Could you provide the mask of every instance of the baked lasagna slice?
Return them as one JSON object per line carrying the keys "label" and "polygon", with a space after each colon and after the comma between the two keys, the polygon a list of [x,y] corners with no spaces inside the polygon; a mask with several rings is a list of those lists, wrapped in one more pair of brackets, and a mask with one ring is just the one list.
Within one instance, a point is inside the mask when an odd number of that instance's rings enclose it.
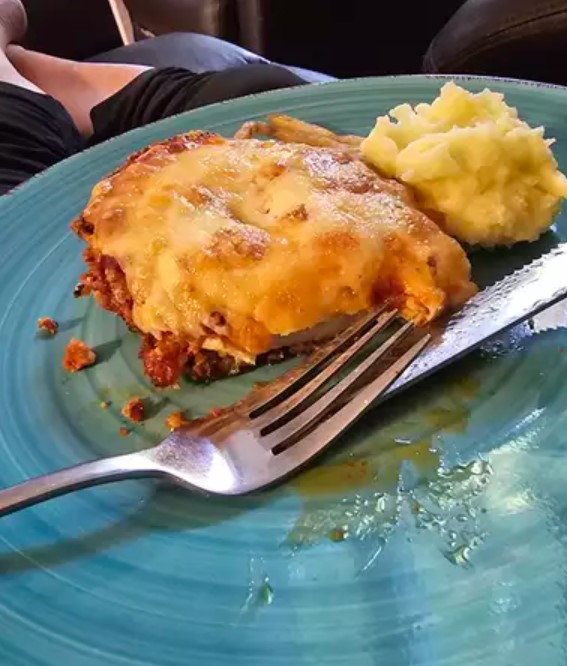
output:
{"label": "baked lasagna slice", "polygon": [[234,373],[288,349],[296,350],[333,334],[355,315],[387,302],[418,324],[425,324],[446,308],[458,307],[474,292],[469,263],[462,248],[413,205],[408,191],[393,180],[385,180],[347,149],[252,139],[229,139],[206,132],[189,132],[140,151],[94,188],[89,204],[72,227],[87,244],[83,255],[89,270],[82,276],[82,292],[92,292],[100,305],[122,317],[128,326],[142,335],[141,355],[147,375],[157,387],[174,385],[185,370],[193,379],[207,379]]}

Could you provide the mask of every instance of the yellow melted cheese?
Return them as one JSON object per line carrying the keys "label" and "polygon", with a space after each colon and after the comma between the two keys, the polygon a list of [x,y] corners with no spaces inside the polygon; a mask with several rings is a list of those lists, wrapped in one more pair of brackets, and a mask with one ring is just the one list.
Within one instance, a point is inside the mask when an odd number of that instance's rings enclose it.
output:
{"label": "yellow melted cheese", "polygon": [[133,321],[139,329],[157,337],[167,331],[188,339],[207,338],[202,325],[212,313],[221,313],[227,323],[231,348],[252,356],[268,348],[274,336],[285,336],[311,327],[336,315],[353,314],[373,306],[376,292],[387,293],[393,279],[411,294],[407,300],[417,318],[430,319],[446,305],[461,302],[474,289],[469,281],[469,265],[461,248],[404,200],[399,187],[387,183],[361,162],[331,150],[252,140],[222,140],[201,144],[187,136],[185,149],[169,153],[165,145],[154,147],[95,188],[91,202],[83,216],[94,225],[92,248],[119,261],[133,299]]}

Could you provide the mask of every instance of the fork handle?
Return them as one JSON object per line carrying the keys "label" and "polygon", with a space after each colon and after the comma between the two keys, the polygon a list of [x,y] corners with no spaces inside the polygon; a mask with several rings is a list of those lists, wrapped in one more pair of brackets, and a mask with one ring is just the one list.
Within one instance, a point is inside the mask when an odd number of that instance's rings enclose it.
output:
{"label": "fork handle", "polygon": [[127,479],[163,476],[163,473],[158,466],[138,452],[84,463],[32,479],[0,491],[0,517],[42,502],[80,489]]}

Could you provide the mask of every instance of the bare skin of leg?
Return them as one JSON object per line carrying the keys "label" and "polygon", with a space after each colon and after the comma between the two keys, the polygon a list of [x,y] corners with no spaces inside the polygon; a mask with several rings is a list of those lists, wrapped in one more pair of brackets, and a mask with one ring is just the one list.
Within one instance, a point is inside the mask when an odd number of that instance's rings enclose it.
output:
{"label": "bare skin of leg", "polygon": [[152,68],[146,66],[96,63],[82,63],[50,56],[25,49],[19,46],[10,45],[5,49],[9,60],[22,77],[59,101],[68,111],[81,134],[87,138],[93,131],[90,113],[93,108],[117,92],[143,73]]}
{"label": "bare skin of leg", "polygon": [[49,94],[56,99],[67,109],[80,132],[85,136],[90,136],[93,130],[90,115],[91,109],[115,93],[141,74],[151,68],[143,66],[89,63],[79,63],[49,56],[24,49],[13,44],[24,37],[27,27],[27,16],[21,0],[0,0],[0,80],[39,93]]}
{"label": "bare skin of leg", "polygon": [[11,42],[21,39],[25,33],[27,26],[27,20],[26,13],[20,0],[0,0],[0,81],[11,84],[39,93],[45,92],[17,71],[6,55],[6,49]]}

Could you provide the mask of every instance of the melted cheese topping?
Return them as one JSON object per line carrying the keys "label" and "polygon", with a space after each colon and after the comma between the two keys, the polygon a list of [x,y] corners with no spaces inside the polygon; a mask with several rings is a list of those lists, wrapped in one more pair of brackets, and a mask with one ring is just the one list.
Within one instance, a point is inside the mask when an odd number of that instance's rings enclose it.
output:
{"label": "melted cheese topping", "polygon": [[[95,188],[91,201],[83,216],[95,229],[89,244],[97,251],[119,261],[133,299],[133,321],[141,331],[158,337],[165,332],[249,358],[270,348],[275,336],[287,336],[339,315],[350,315],[370,308],[381,298],[397,295],[407,316],[426,322],[445,306],[459,304],[472,293],[468,261],[460,246],[408,203],[407,197],[397,184],[382,179],[366,165],[335,150],[252,140],[230,140],[196,133],[177,138],[174,151],[167,142],[150,148]],[[216,323],[209,322],[212,313]]]}

